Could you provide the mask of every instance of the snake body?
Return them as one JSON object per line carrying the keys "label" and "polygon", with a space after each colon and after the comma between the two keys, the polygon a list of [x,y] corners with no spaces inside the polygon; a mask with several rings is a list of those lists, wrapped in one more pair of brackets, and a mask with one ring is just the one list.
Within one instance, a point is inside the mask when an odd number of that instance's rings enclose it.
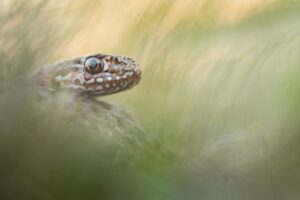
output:
{"label": "snake body", "polygon": [[66,90],[74,92],[76,94],[84,95],[88,97],[102,96],[103,95],[111,94],[127,90],[138,84],[141,78],[141,71],[139,66],[134,59],[126,56],[117,56],[101,54],[89,54],[91,55],[82,56],[55,63],[55,64],[46,66],[38,71],[34,76],[35,84],[41,87],[53,90]]}
{"label": "snake body", "polygon": [[65,121],[68,126],[85,127],[86,130],[106,133],[109,135],[119,135],[130,130],[131,132],[141,132],[141,125],[125,111],[119,107],[95,98],[96,97],[115,93],[127,90],[138,84],[141,78],[141,71],[139,66],[132,57],[121,56],[117,56],[101,54],[91,54],[84,56],[76,57],[45,66],[34,73],[30,80],[33,80],[33,84],[37,90],[38,96],[41,97],[42,102],[38,104],[42,110],[46,110],[46,112],[54,112],[55,107],[60,109],[54,113],[62,120]]}
{"label": "snake body", "polygon": [[141,71],[139,66],[132,57],[98,54],[89,54],[91,55],[82,56],[58,62],[44,67],[35,72],[31,79],[39,95],[43,100],[40,106],[48,112],[59,105],[61,114],[57,115],[61,117],[70,126],[86,127],[88,130],[97,131],[111,135],[115,133],[123,133],[129,131],[141,132],[140,124],[125,111],[117,106],[107,103],[93,97],[96,97],[115,93],[127,90],[138,84],[141,78]]}

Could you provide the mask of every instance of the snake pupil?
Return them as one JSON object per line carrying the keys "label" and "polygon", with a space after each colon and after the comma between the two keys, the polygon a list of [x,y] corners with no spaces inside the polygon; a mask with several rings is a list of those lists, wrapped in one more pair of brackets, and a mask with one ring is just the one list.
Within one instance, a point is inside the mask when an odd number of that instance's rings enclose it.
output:
{"label": "snake pupil", "polygon": [[95,74],[103,71],[104,67],[104,63],[100,60],[94,57],[87,59],[84,65],[87,72],[92,73],[90,74]]}

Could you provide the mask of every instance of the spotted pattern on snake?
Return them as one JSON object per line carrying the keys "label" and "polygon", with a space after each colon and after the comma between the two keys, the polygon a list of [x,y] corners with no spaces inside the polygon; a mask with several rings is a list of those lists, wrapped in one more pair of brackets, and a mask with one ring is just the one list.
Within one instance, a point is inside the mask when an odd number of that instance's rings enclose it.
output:
{"label": "spotted pattern on snake", "polygon": [[78,57],[71,59],[62,61],[49,66],[46,66],[38,71],[34,76],[35,82],[36,85],[47,88],[51,90],[68,90],[77,94],[81,94],[92,97],[116,93],[130,89],[139,83],[141,78],[141,71],[139,66],[134,59],[126,56],[117,56],[101,54],[92,54],[84,56]]}
{"label": "spotted pattern on snake", "polygon": [[101,54],[92,54],[84,56],[78,57],[51,64],[46,66],[34,73],[31,79],[43,103],[40,103],[40,107],[52,110],[59,104],[62,112],[59,116],[70,125],[74,125],[78,126],[80,124],[90,130],[97,130],[113,135],[113,133],[123,133],[128,131],[141,132],[142,129],[138,122],[133,118],[124,110],[118,106],[93,98],[96,97],[111,94],[127,90],[133,87],[139,83],[141,79],[141,72],[140,67],[133,58],[122,56],[117,56]]}

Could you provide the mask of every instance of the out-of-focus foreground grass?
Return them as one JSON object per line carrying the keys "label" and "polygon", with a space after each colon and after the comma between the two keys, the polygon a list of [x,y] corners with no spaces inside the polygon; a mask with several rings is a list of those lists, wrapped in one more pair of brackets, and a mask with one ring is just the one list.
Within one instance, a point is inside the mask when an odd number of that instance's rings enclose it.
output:
{"label": "out-of-focus foreground grass", "polygon": [[[300,81],[300,5],[297,1],[273,0],[222,1],[218,0],[155,1],[151,0],[108,1],[49,1],[5,0],[0,2],[0,91],[0,199],[170,199],[298,199],[300,179],[300,127],[299,123]],[[104,131],[91,129],[75,120],[67,123],[63,120],[65,112],[57,102],[52,108],[41,109],[41,103],[28,85],[25,77],[43,64],[91,52],[128,55],[137,59],[143,70],[143,79],[139,86],[129,91],[103,98],[107,102],[121,106],[140,121],[145,130],[135,139],[108,137]]]}

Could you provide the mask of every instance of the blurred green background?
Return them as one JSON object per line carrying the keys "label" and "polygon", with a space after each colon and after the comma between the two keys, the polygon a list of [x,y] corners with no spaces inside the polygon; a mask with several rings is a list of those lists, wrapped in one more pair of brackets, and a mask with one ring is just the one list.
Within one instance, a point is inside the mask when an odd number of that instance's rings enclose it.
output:
{"label": "blurred green background", "polygon": [[[90,200],[107,199],[143,199],[147,200],[174,199],[299,199],[300,173],[300,110],[299,106],[300,98],[300,2],[293,0],[173,0],[98,0],[33,1],[21,0],[0,0],[0,165],[0,199]],[[123,136],[113,137],[103,130],[83,125],[80,118],[65,120],[66,106],[62,106],[59,100],[46,106],[36,96],[34,91],[26,83],[30,74],[41,66],[58,60],[94,52],[132,56],[139,62],[143,71],[142,82],[130,91],[101,98],[101,100],[120,107],[136,119],[136,123],[142,126],[142,130],[128,130]]]}

